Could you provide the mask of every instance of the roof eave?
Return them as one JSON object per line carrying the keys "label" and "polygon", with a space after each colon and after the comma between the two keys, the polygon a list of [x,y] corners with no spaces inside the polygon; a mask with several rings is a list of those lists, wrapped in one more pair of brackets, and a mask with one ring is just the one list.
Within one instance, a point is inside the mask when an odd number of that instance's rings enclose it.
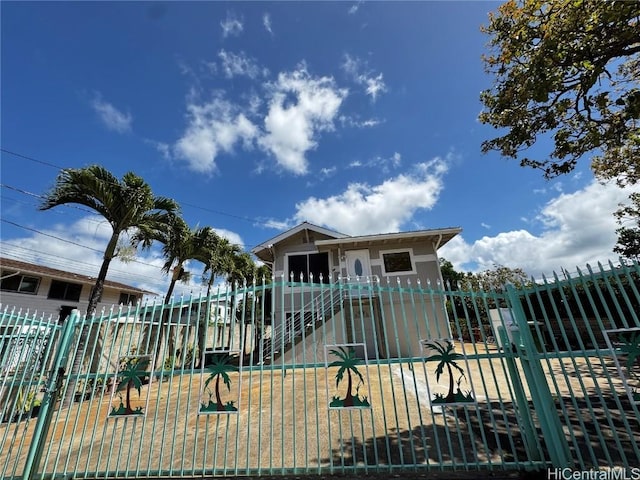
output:
{"label": "roof eave", "polygon": [[382,243],[397,240],[403,240],[415,238],[441,238],[442,240],[437,247],[439,248],[448,242],[463,230],[459,227],[452,227],[448,228],[405,232],[348,237],[338,239],[322,240],[318,240],[314,243],[319,247],[326,247],[351,244],[363,244]]}
{"label": "roof eave", "polygon": [[288,238],[306,229],[329,236],[337,238],[348,238],[348,236],[344,234],[307,222],[304,222],[260,244],[252,249],[250,252],[263,261],[274,261],[268,257],[261,256],[264,251],[270,251],[273,245],[275,245]]}

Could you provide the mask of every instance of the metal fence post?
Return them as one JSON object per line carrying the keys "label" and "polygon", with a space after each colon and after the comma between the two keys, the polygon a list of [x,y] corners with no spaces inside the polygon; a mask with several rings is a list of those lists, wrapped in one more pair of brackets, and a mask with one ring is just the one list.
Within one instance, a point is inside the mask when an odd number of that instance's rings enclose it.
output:
{"label": "metal fence post", "polygon": [[539,442],[536,441],[537,435],[520,375],[516,365],[515,356],[511,349],[510,342],[505,332],[497,332],[503,334],[502,340],[504,342],[505,361],[514,393],[514,399],[517,405],[519,412],[519,419],[521,426],[525,447],[529,461],[539,461],[543,460],[543,456],[538,448]]}
{"label": "metal fence post", "polygon": [[526,316],[517,291],[513,285],[507,285],[507,291],[517,329],[513,329],[513,340],[519,353],[522,369],[531,395],[533,406],[538,416],[541,428],[548,450],[549,457],[554,467],[569,467],[573,465],[569,447],[560,419],[539,358],[535,344],[528,325]]}
{"label": "metal fence post", "polygon": [[53,415],[56,400],[64,378],[66,365],[68,361],[68,355],[70,346],[72,342],[76,324],[76,320],[80,316],[78,310],[73,310],[71,314],[67,317],[63,326],[58,347],[55,353],[51,371],[49,375],[40,410],[34,432],[32,442],[29,448],[22,476],[23,480],[30,480],[37,472],[38,465],[39,465]]}

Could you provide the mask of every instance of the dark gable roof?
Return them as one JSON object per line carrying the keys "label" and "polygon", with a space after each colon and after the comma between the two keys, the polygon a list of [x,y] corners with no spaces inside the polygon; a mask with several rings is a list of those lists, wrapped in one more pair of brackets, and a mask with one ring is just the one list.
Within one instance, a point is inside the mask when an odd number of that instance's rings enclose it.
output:
{"label": "dark gable roof", "polygon": [[[62,279],[90,285],[95,284],[95,277],[74,273],[43,266],[6,258],[0,256],[0,265],[3,269],[14,270],[24,273],[42,275],[58,279]],[[104,286],[122,290],[129,292],[142,293],[153,293],[142,289],[121,283],[108,280],[105,280]]]}

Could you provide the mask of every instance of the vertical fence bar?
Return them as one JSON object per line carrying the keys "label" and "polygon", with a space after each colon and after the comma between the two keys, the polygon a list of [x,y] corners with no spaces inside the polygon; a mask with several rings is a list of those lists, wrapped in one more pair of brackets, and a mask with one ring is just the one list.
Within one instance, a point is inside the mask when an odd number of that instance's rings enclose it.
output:
{"label": "vertical fence bar", "polygon": [[35,429],[32,442],[29,449],[23,472],[23,479],[26,480],[32,478],[36,472],[41,459],[44,445],[46,441],[49,428],[53,415],[53,407],[56,401],[57,394],[61,387],[64,373],[68,360],[69,347],[72,339],[75,327],[76,319],[79,315],[78,310],[73,310],[66,320],[62,331],[58,348],[41,405],[41,409]]}
{"label": "vertical fence bar", "polygon": [[535,346],[519,296],[513,285],[507,285],[507,292],[518,329],[514,331],[514,341],[521,354],[520,355],[521,364],[528,384],[534,407],[540,420],[540,426],[547,444],[550,458],[554,466],[562,468],[571,466],[572,464],[570,452],[559,417],[540,362],[538,358]]}

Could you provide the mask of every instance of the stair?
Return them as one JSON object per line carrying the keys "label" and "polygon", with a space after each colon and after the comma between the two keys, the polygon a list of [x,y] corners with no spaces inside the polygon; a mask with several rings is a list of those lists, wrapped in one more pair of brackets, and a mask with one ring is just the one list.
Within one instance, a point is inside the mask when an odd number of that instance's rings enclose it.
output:
{"label": "stair", "polygon": [[[270,339],[265,339],[264,349],[262,353],[263,363],[268,364],[273,362],[291,349],[324,323],[332,318],[340,309],[336,309],[342,298],[340,289],[329,288],[319,295],[315,297],[294,314],[291,322],[274,322]],[[289,326],[288,332],[285,330]]]}

